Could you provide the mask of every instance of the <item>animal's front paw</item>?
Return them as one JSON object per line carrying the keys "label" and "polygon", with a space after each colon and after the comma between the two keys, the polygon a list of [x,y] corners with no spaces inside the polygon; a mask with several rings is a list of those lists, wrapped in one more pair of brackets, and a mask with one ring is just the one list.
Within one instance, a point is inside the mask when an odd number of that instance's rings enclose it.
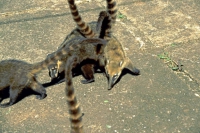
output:
{"label": "animal's front paw", "polygon": [[41,94],[43,95],[38,95],[37,94],[36,99],[40,100],[44,99],[47,95],[48,94]]}
{"label": "animal's front paw", "polygon": [[95,81],[94,79],[89,79],[91,80],[81,80],[82,83],[85,84],[91,83]]}

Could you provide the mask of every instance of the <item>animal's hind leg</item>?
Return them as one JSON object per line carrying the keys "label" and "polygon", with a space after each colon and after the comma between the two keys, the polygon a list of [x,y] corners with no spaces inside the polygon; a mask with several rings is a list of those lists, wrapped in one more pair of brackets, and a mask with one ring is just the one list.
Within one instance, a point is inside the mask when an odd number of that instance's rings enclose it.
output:
{"label": "animal's hind leg", "polygon": [[19,95],[21,92],[24,86],[22,87],[10,87],[9,93],[10,95],[10,101],[6,103],[2,104],[0,104],[0,107],[3,107],[4,108],[12,105],[16,103]]}
{"label": "animal's hind leg", "polygon": [[40,100],[45,98],[47,96],[45,88],[41,85],[43,84],[41,84],[35,79],[32,83],[30,87],[31,88],[40,95],[35,96],[37,97],[36,98]]}
{"label": "animal's hind leg", "polygon": [[85,80],[80,81],[84,84],[90,83],[95,81],[94,78],[94,71],[93,64],[86,64],[82,66],[81,69],[85,78]]}

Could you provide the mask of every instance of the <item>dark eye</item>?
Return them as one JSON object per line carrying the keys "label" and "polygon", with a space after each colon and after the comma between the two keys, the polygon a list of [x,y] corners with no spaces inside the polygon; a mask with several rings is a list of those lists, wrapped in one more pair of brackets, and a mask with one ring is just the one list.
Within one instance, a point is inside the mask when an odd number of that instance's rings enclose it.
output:
{"label": "dark eye", "polygon": [[119,76],[116,74],[112,77],[115,79]]}

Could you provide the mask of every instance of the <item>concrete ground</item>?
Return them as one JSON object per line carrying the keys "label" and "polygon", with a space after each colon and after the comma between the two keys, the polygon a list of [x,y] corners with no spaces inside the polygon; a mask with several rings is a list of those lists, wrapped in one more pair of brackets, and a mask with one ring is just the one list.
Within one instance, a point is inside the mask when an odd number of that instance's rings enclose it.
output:
{"label": "concrete ground", "polygon": [[[83,121],[85,133],[153,133],[200,133],[200,53],[200,2],[197,0],[146,0],[117,0],[119,12],[114,34],[124,46],[127,54],[130,58],[141,71],[141,76],[133,76],[129,74],[124,75],[118,84],[110,91],[107,90],[107,80],[101,73],[95,74],[96,82],[89,84],[83,86],[80,82],[82,76],[75,77],[73,80],[77,97],[81,105],[82,112],[84,112]],[[34,0],[29,1],[17,0],[0,0],[0,59],[18,59],[33,63],[45,59],[46,55],[56,50],[66,36],[74,29],[75,25],[70,14],[66,0],[46,0],[42,1]],[[48,132],[57,133],[69,132],[70,128],[68,110],[64,91],[65,83],[47,87],[47,92],[48,96],[43,100],[37,100],[34,95],[26,97],[11,107],[0,109],[0,133],[44,133]],[[85,1],[79,0],[78,7],[81,13],[83,19],[87,22],[96,21],[99,12],[105,8],[105,1],[101,0]],[[48,71],[45,70],[37,76],[42,83],[49,82]]]}

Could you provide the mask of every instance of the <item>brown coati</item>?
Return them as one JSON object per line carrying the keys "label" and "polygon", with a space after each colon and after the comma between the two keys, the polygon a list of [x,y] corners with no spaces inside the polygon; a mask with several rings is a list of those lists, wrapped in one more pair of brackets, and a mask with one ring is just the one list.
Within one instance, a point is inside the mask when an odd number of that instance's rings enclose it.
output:
{"label": "brown coati", "polygon": [[114,36],[111,37],[104,50],[105,54],[105,59],[101,59],[104,60],[101,62],[105,61],[105,72],[107,76],[108,80],[108,89],[110,90],[114,85],[119,78],[124,68],[128,69],[131,73],[135,75],[139,75],[140,73],[140,71],[136,68],[134,66],[132,62],[126,55],[122,45]]}
{"label": "brown coati", "polygon": [[[31,88],[39,94],[37,97],[38,99],[42,99],[46,97],[46,91],[42,85],[37,81],[36,76],[37,73],[44,69],[51,64],[63,58],[75,55],[79,57],[79,63],[87,59],[98,60],[102,53],[98,51],[96,51],[97,47],[101,47],[102,49],[105,47],[106,41],[102,39],[98,39],[92,38],[90,39],[76,38],[66,43],[70,43],[61,49],[59,49],[55,52],[49,56],[43,61],[34,64],[30,64],[23,61],[17,60],[4,60],[0,62],[0,101],[1,103],[4,97],[5,96],[2,96],[6,90],[10,92],[9,93],[10,100],[8,103],[0,104],[1,107],[7,107],[12,105],[16,102],[18,97],[23,89],[27,88]],[[76,41],[79,40],[78,42]]]}
{"label": "brown coati", "polygon": [[[99,17],[97,22],[89,23],[89,25],[82,21],[75,4],[74,5],[74,0],[68,0],[69,4],[74,20],[77,24],[78,28],[74,29],[66,38],[65,41],[69,41],[72,38],[78,36],[85,37],[89,36],[91,37],[95,35],[96,36],[100,38],[102,38],[108,41],[107,45],[104,50],[105,54],[105,57],[98,61],[99,66],[104,66],[108,80],[109,85],[107,89],[111,89],[116,82],[119,78],[123,69],[125,68],[129,69],[132,73],[137,75],[141,73],[140,72],[137,68],[133,67],[133,63],[131,61],[126,55],[122,45],[117,39],[117,38],[112,35],[112,28],[114,25],[116,21],[117,12],[117,8],[115,0],[107,0],[107,11],[104,11],[100,12]],[[86,64],[85,67],[89,69],[82,70],[86,73],[86,76],[88,74],[93,75],[93,70],[92,68],[94,64]],[[57,66],[59,75],[62,75],[60,74],[64,72],[61,68],[59,71],[59,67],[61,67],[61,65]],[[88,29],[86,33],[92,33],[85,35],[83,31],[84,31],[84,29]],[[57,76],[53,76],[58,73],[55,73],[51,75],[52,78]],[[52,70],[56,70],[54,69],[49,69],[49,70],[52,74]],[[90,26],[92,27],[92,31],[96,31],[95,32],[91,32],[91,30]],[[88,27],[90,28],[81,28],[83,27]],[[88,81],[95,81],[91,79],[91,80]],[[91,78],[92,76],[87,76]]]}
{"label": "brown coati", "polygon": [[37,81],[35,73],[32,73],[32,70],[40,63],[36,64],[30,64],[26,62],[18,60],[4,60],[0,62],[0,103],[2,102],[5,97],[4,96],[8,94],[6,93],[10,93],[7,95],[10,97],[10,101],[8,103],[0,104],[0,108],[1,107],[7,107],[13,105],[19,99],[17,99],[21,92],[26,88],[30,88],[32,89],[39,94],[36,98],[39,99],[44,99],[46,96],[46,91],[44,87]]}
{"label": "brown coati", "polygon": [[76,66],[79,59],[75,56],[73,56],[68,58],[65,68],[65,78],[66,86],[65,91],[67,99],[67,104],[68,104],[70,119],[69,117],[71,124],[71,133],[83,133],[82,116],[82,115],[79,104],[78,105],[77,99],[76,97],[74,88],[72,78],[72,69]]}
{"label": "brown coati", "polygon": [[97,23],[96,28],[100,31],[99,35],[99,39],[100,38],[107,40],[108,42],[104,50],[105,54],[105,57],[100,59],[99,62],[100,66],[104,66],[106,75],[107,75],[108,81],[108,89],[110,90],[119,78],[124,68],[128,69],[132,74],[139,75],[140,73],[139,69],[135,68],[131,60],[127,57],[122,44],[119,42],[117,38],[112,35],[112,28],[114,25],[116,21],[117,13],[117,8],[115,0],[107,0],[107,12],[100,12],[100,16],[105,16],[103,19],[103,17],[99,17],[101,21],[97,21]]}
{"label": "brown coati", "polygon": [[122,44],[121,44],[115,36],[113,36],[112,31],[113,33],[112,28],[114,25],[116,21],[117,13],[117,9],[116,2],[113,0],[109,0],[107,1],[108,5],[108,9],[109,17],[105,18],[103,23],[102,24],[101,30],[99,38],[101,38],[107,40],[108,42],[104,50],[105,56],[104,58],[101,58],[99,62],[100,62],[101,66],[104,66],[106,75],[108,79],[108,90],[110,90],[119,79],[120,76],[124,68],[128,69],[132,74],[139,75],[140,73],[139,69],[135,68],[131,60],[127,57]]}
{"label": "brown coati", "polygon": [[[74,2],[74,0],[68,0],[69,5],[72,16],[74,20],[77,24],[77,28],[76,28],[68,35],[60,46],[59,48],[63,47],[66,43],[68,41],[69,41],[75,37],[81,37],[85,38],[92,37],[100,37],[105,36],[105,32],[109,30],[109,28],[111,28],[110,24],[107,23],[109,22],[108,20],[110,17],[108,12],[112,13],[112,18],[116,18],[116,13],[117,11],[115,7],[116,3],[115,1],[111,0],[107,0],[107,5],[108,11],[104,11],[100,12],[97,22],[92,22],[88,24],[84,22],[79,14],[78,10]],[[94,81],[94,67],[99,64],[97,62],[89,61],[84,61],[86,62],[82,63],[80,67],[86,80],[83,80],[82,83],[89,83]],[[60,82],[64,81],[62,79],[64,78],[64,65],[66,61],[62,60],[63,61],[58,61],[53,67],[53,65],[48,68],[49,70],[49,75],[52,79],[52,81],[56,80],[56,81],[61,79],[62,81],[60,81]],[[102,27],[103,25],[107,27],[106,28]]]}
{"label": "brown coati", "polygon": [[[77,66],[77,68],[81,68],[81,72],[82,72],[85,79],[85,80],[80,81],[85,84],[88,83],[93,82],[94,80],[94,69],[96,62],[97,61],[89,60],[85,60],[85,61],[81,63],[81,64]],[[64,60],[60,60],[55,64],[48,67],[49,71],[49,75],[52,79],[53,83],[55,81],[59,81],[61,79],[60,83],[61,82],[65,80],[63,80],[64,76],[64,66],[66,62],[67,58]],[[64,41],[60,46],[58,49],[61,48],[67,44],[66,42],[67,42],[74,38],[78,36],[79,37],[85,38],[81,33],[78,28],[73,31],[72,31],[70,35],[68,35]],[[99,18],[104,18],[105,13],[101,13]],[[102,19],[99,19],[99,23],[101,23]],[[98,46],[97,50],[100,50]],[[74,72],[73,75],[75,75]],[[92,25],[94,25],[93,23]],[[95,24],[96,26],[96,23]]]}

